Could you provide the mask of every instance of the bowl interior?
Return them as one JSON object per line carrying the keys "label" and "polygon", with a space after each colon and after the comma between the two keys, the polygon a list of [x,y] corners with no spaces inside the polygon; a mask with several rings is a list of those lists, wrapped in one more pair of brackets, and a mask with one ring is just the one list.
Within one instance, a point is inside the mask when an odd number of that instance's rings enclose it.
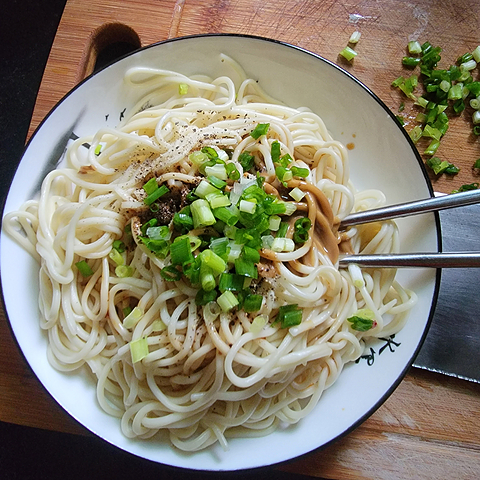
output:
{"label": "bowl interior", "polygon": [[[5,213],[16,209],[35,192],[48,169],[52,169],[72,132],[79,136],[93,133],[102,126],[116,126],[124,109],[135,103],[134,95],[122,84],[123,72],[135,65],[149,66],[173,70],[186,74],[228,75],[238,79],[234,69],[219,58],[221,53],[227,54],[242,66],[248,75],[258,80],[266,92],[292,107],[307,106],[322,117],[333,137],[345,143],[355,143],[350,155],[351,180],[358,189],[374,188],[384,190],[388,204],[428,197],[431,192],[414,148],[385,106],[367,89],[345,72],[315,55],[281,43],[250,37],[223,35],[176,39],[143,49],[102,70],[77,87],[59,103],[43,123],[30,142],[14,178],[5,206]],[[132,441],[122,436],[118,420],[102,412],[96,403],[94,383],[86,371],[79,375],[68,375],[55,371],[46,359],[47,338],[38,326],[38,266],[11,238],[1,235],[1,270],[4,300],[11,325],[20,347],[35,374],[60,405],[82,424],[109,442],[136,455],[165,464],[203,470],[237,470],[272,464],[292,458],[326,444],[345,433],[371,413],[397,385],[418,350],[430,318],[436,294],[436,276],[434,270],[405,269],[399,273],[400,282],[418,294],[418,302],[410,314],[408,325],[395,337],[396,344],[377,357],[371,366],[365,360],[347,366],[335,385],[325,392],[317,407],[306,420],[293,427],[277,431],[269,437],[231,440],[229,452],[216,448],[191,455],[178,452],[162,439],[146,441]],[[427,214],[399,221],[403,251],[418,252],[437,251],[438,235],[434,214]]]}

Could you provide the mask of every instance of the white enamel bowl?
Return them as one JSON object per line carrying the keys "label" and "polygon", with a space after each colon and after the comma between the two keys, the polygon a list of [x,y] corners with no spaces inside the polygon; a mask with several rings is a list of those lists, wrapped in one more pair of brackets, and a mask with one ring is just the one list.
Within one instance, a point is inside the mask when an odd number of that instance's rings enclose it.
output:
{"label": "white enamel bowl", "polygon": [[[89,134],[106,125],[115,127],[122,111],[136,101],[121,82],[124,72],[132,66],[149,66],[173,70],[188,74],[205,73],[212,77],[225,74],[235,77],[235,72],[219,59],[221,52],[231,56],[271,95],[294,107],[307,106],[322,117],[334,138],[347,143],[353,141],[356,147],[350,152],[351,178],[358,189],[374,188],[384,190],[389,204],[429,197],[432,193],[414,146],[384,104],[360,82],[330,62],[298,48],[266,39],[231,35],[206,35],[171,40],[137,51],[95,74],[75,88],[53,109],[32,138],[19,165],[5,204],[5,212],[15,210],[30,196],[43,177],[53,154],[72,131],[79,136]],[[87,428],[113,445],[144,458],[164,464],[198,470],[232,470],[253,468],[282,462],[324,446],[352,430],[378,408],[400,382],[413,360],[424,338],[435,304],[438,280],[434,270],[409,269],[400,271],[399,278],[404,285],[417,293],[418,301],[410,315],[407,326],[395,337],[396,344],[378,354],[380,343],[373,364],[364,360],[346,367],[336,384],[326,391],[314,411],[296,426],[281,430],[267,437],[231,440],[229,452],[216,448],[193,454],[180,453],[162,439],[145,441],[127,439],[121,433],[118,419],[108,416],[97,405],[93,380],[85,372],[76,375],[59,373],[50,366],[46,358],[47,340],[39,327],[37,264],[17,245],[2,233],[1,242],[1,273],[5,305],[11,326],[20,348],[39,380],[62,407]],[[403,252],[439,251],[439,233],[437,218],[433,213],[399,220]]]}

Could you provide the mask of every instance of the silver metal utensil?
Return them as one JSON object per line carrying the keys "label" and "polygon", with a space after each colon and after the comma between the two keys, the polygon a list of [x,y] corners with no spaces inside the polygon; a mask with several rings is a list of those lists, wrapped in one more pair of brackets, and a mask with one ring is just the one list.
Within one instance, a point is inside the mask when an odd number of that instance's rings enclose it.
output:
{"label": "silver metal utensil", "polygon": [[480,252],[456,252],[454,253],[425,253],[401,254],[343,255],[339,257],[339,267],[346,267],[350,264],[355,264],[365,267],[389,267],[393,268],[412,267],[449,268],[461,268],[480,267]]}
{"label": "silver metal utensil", "polygon": [[351,214],[341,221],[340,228],[376,221],[402,217],[423,213],[474,204],[480,202],[480,189],[470,191],[452,194],[405,203],[373,209]]}

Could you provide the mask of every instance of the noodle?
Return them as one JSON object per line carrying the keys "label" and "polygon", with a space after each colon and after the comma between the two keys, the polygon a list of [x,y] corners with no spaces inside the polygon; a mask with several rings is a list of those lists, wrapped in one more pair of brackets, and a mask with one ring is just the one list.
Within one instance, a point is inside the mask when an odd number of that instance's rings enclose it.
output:
{"label": "noodle", "polygon": [[[293,424],[305,417],[318,403],[324,390],[333,384],[346,364],[360,358],[369,340],[394,334],[402,328],[416,295],[399,286],[393,269],[338,269],[338,252],[386,253],[399,251],[397,228],[393,222],[365,225],[339,233],[338,224],[348,213],[383,204],[384,196],[378,191],[355,192],[349,180],[347,148],[331,138],[321,119],[307,108],[291,109],[265,94],[256,82],[245,78],[238,89],[230,78],[187,77],[173,72],[136,67],[126,72],[125,83],[143,96],[116,129],[101,129],[93,137],[76,139],[67,150],[65,167],[54,170],[44,179],[39,200],[32,200],[4,218],[4,229],[40,262],[40,325],[48,334],[48,359],[55,369],[72,372],[87,364],[96,378],[98,403],[105,412],[121,419],[121,428],[126,437],[146,439],[166,429],[174,446],[185,451],[198,451],[218,442],[226,450],[229,437],[267,435],[282,423]],[[243,196],[248,188],[285,211],[267,215],[269,223],[279,216],[285,228],[271,225],[262,231],[254,275],[246,274],[241,289],[227,290],[239,304],[225,308],[220,300],[219,279],[224,273],[212,274],[213,286],[208,283],[206,264],[200,263],[202,295],[213,291],[217,297],[205,302],[199,301],[199,280],[193,281],[195,263],[216,239],[229,245],[223,259],[226,270],[238,276],[236,259],[245,257],[250,240],[239,241],[238,231],[248,230],[254,236],[260,217],[241,208],[242,198],[250,209],[268,208]],[[226,169],[234,175],[217,180],[218,200],[228,199],[229,213],[238,216],[236,225],[198,223],[187,229],[174,222],[177,214],[193,215],[193,204],[210,168]],[[173,264],[172,245],[186,234],[193,253],[189,264]],[[147,183],[152,179],[169,193],[147,206]],[[301,321],[288,326],[279,321],[285,305],[301,311]],[[351,319],[368,310],[369,329],[357,329]],[[304,173],[282,179],[278,164],[285,159],[286,170]],[[247,296],[262,300],[254,311],[247,311]],[[165,235],[160,240],[150,236],[148,225]],[[134,344],[147,350],[134,362]],[[255,138],[250,133],[264,124],[268,130]],[[299,189],[302,198],[294,200],[289,193]],[[194,161],[194,152],[203,152],[202,162]],[[245,152],[253,163],[249,168],[243,161]],[[280,159],[273,149],[279,147]]]}

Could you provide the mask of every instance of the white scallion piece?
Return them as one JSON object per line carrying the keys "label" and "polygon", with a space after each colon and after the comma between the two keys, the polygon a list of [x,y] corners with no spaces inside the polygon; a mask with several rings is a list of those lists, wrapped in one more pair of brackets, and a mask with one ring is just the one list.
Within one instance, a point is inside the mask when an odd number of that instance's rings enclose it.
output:
{"label": "white scallion piece", "polygon": [[149,352],[147,338],[143,337],[136,340],[130,342],[130,350],[133,363],[137,363],[147,356]]}
{"label": "white scallion piece", "polygon": [[358,40],[359,42],[361,36],[361,32],[359,31],[354,31],[351,35],[349,41],[349,43],[354,44],[358,43]]}
{"label": "white scallion piece", "polygon": [[266,324],[267,324],[267,320],[266,316],[262,315],[257,315],[259,316],[255,317],[251,324],[250,329],[250,333],[255,334],[257,334],[261,332]]}
{"label": "white scallion piece", "polygon": [[125,318],[123,322],[123,326],[128,329],[129,329],[135,326],[142,317],[143,317],[144,313],[140,308],[136,307],[134,307],[130,313]]}
{"label": "white scallion piece", "polygon": [[306,194],[306,193],[299,188],[297,187],[296,187],[292,189],[289,194],[292,198],[298,202],[302,200]]}

